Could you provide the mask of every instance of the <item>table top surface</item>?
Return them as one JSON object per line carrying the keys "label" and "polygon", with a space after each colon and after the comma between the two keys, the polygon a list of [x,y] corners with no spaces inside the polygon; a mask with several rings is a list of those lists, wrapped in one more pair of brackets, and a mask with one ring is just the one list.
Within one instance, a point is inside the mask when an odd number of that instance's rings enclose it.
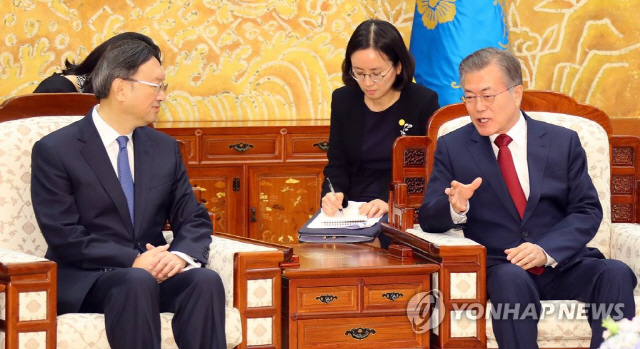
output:
{"label": "table top surface", "polygon": [[429,274],[437,270],[438,266],[416,256],[408,259],[400,259],[389,255],[386,250],[363,244],[334,244],[302,243],[287,245],[293,248],[293,253],[299,257],[299,267],[285,268],[282,273],[286,277],[308,277],[312,275],[318,277],[337,277],[353,275],[366,276],[393,275],[399,272],[415,274]]}

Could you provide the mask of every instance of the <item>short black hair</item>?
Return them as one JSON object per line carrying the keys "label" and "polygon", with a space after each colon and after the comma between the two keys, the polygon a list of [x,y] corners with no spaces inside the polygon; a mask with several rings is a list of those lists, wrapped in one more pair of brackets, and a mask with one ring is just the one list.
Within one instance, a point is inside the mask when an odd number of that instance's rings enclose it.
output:
{"label": "short black hair", "polygon": [[351,75],[352,68],[351,57],[356,51],[372,48],[376,51],[385,55],[392,63],[395,68],[401,63],[402,68],[401,73],[397,76],[392,88],[396,90],[401,90],[409,83],[413,80],[415,69],[415,62],[411,54],[408,50],[399,31],[390,23],[382,20],[374,19],[370,19],[363,22],[356,28],[347,45],[345,56],[342,66],[342,79],[345,85],[354,86],[358,84]]}
{"label": "short black hair", "polygon": [[154,48],[139,40],[124,40],[110,46],[108,50],[104,53],[98,62],[92,74],[93,79],[92,83],[93,87],[93,92],[97,99],[103,99],[108,97],[112,83],[116,78],[128,79],[135,75],[139,67],[154,58],[160,62],[160,52]]}
{"label": "short black hair", "polygon": [[152,39],[145,35],[135,32],[123,32],[108,39],[98,46],[80,63],[72,63],[67,60],[65,62],[65,69],[61,70],[63,75],[67,75],[86,76],[87,78],[83,88],[83,92],[92,94],[93,90],[91,74],[101,58],[110,47],[123,41],[134,40],[141,41],[153,49],[158,52],[158,58],[160,55],[160,48],[154,43]]}

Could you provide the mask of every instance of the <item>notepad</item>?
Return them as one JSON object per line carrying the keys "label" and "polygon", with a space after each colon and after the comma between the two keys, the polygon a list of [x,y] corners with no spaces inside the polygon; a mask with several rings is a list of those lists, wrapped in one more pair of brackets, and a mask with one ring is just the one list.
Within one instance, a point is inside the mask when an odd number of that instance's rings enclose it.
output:
{"label": "notepad", "polygon": [[380,220],[380,218],[369,218],[365,215],[362,215],[358,213],[359,208],[364,202],[349,201],[347,207],[344,208],[342,213],[337,212],[332,217],[320,212],[317,216],[306,228],[314,229],[340,228],[345,229],[358,229],[372,226]]}
{"label": "notepad", "polygon": [[331,226],[341,227],[358,224],[363,224],[367,222],[367,220],[365,219],[355,219],[351,220],[328,220],[321,222],[325,227],[333,227]]}

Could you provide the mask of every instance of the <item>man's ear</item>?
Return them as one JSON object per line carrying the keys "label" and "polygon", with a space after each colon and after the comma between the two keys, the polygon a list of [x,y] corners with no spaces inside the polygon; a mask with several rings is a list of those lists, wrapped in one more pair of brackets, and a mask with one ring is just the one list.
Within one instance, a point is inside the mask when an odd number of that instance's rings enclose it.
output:
{"label": "man's ear", "polygon": [[113,95],[118,101],[122,102],[126,99],[126,95],[128,94],[130,89],[127,85],[127,81],[124,80],[119,78],[117,78],[112,82],[111,87],[110,95]]}
{"label": "man's ear", "polygon": [[523,85],[518,85],[514,87],[514,95],[516,99],[517,103],[517,104],[520,108],[522,102],[523,94],[524,90]]}

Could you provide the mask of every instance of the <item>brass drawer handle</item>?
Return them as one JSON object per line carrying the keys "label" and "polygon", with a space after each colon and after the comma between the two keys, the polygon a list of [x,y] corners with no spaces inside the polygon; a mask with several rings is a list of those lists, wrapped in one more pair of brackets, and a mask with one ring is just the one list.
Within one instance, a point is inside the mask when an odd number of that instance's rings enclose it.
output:
{"label": "brass drawer handle", "polygon": [[334,300],[338,299],[338,297],[333,295],[322,295],[315,298],[315,299],[323,303],[327,304],[333,301]]}
{"label": "brass drawer handle", "polygon": [[322,141],[313,144],[314,147],[318,147],[319,149],[324,151],[328,151],[329,147],[329,142],[327,141]]}
{"label": "brass drawer handle", "polygon": [[355,339],[360,340],[366,339],[369,335],[376,334],[376,333],[375,329],[366,328],[358,327],[359,328],[354,328],[345,332],[345,336],[350,336]]}
{"label": "brass drawer handle", "polygon": [[394,301],[405,296],[401,293],[395,292],[390,292],[382,294],[382,297],[387,299],[391,301]]}
{"label": "brass drawer handle", "polygon": [[241,143],[237,143],[230,145],[229,144],[229,148],[233,149],[239,152],[245,152],[254,147],[252,144],[240,142]]}

